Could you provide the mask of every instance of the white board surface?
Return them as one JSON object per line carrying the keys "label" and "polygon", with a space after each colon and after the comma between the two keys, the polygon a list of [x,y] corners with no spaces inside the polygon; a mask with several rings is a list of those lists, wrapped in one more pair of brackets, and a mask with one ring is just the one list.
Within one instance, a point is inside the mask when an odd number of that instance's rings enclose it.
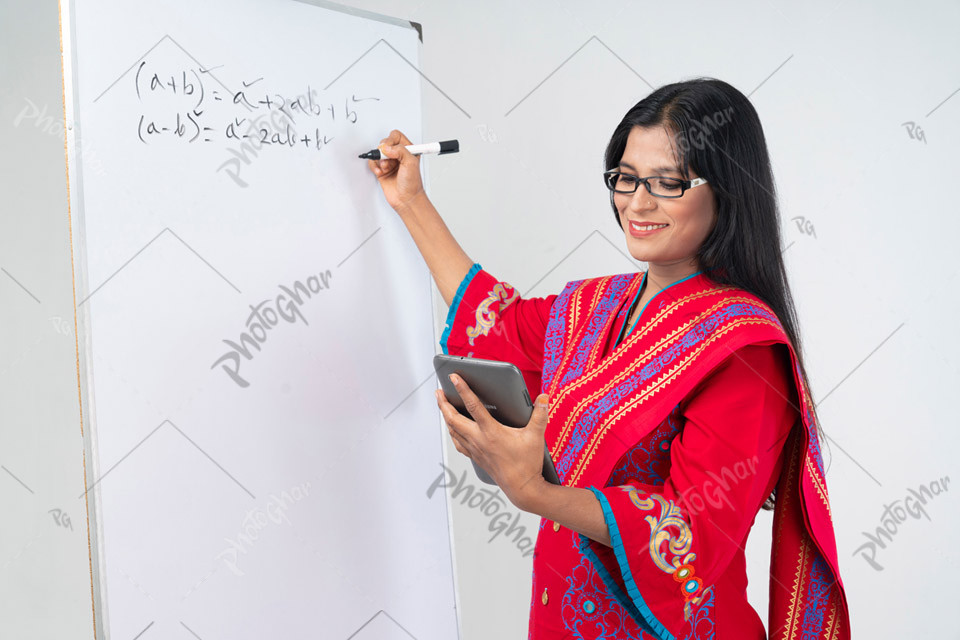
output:
{"label": "white board surface", "polygon": [[91,560],[99,587],[98,630],[108,638],[453,638],[458,636],[446,503],[424,497],[443,457],[430,358],[435,351],[430,277],[415,246],[359,155],[395,128],[418,140],[421,130],[420,37],[411,25],[297,1],[233,0],[157,3],[123,0],[74,0],[69,7],[68,78],[72,79],[70,188],[85,423],[92,458],[86,472],[95,542]]}

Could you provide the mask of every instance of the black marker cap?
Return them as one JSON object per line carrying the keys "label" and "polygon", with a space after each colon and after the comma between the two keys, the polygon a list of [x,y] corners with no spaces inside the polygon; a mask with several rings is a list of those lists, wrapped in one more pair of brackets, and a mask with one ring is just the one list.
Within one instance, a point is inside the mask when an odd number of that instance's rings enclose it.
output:
{"label": "black marker cap", "polygon": [[447,153],[459,152],[459,145],[458,140],[449,140],[447,141],[440,141],[440,150],[438,155],[441,155]]}

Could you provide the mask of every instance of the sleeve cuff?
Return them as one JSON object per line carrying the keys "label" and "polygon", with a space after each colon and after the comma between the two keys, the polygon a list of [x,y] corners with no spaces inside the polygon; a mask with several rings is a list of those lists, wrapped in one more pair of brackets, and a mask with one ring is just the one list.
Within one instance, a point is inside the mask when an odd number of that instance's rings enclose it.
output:
{"label": "sleeve cuff", "polygon": [[[603,492],[593,487],[588,487],[594,494],[600,503],[612,543],[612,549],[580,534],[580,551],[591,560],[604,583],[621,604],[647,632],[662,640],[674,640],[674,636],[655,616],[641,594],[632,573],[619,527],[609,502]],[[623,579],[618,581],[617,575]]]}
{"label": "sleeve cuff", "polygon": [[461,282],[455,294],[448,311],[445,322],[445,328],[441,336],[440,343],[443,353],[449,355],[447,343],[460,303],[469,285],[477,273],[482,270],[482,266],[478,263],[474,263]]}

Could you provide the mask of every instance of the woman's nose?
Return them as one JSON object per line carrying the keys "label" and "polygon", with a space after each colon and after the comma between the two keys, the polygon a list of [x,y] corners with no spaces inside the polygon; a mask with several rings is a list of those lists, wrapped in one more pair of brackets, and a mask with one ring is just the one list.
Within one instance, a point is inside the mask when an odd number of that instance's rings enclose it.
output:
{"label": "woman's nose", "polygon": [[630,204],[630,208],[638,211],[656,208],[655,198],[650,193],[642,183],[631,196]]}

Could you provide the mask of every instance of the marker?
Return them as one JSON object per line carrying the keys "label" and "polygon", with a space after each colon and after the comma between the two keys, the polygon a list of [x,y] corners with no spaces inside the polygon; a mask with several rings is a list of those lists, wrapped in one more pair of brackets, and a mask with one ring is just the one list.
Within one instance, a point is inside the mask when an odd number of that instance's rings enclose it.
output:
{"label": "marker", "polygon": [[[440,155],[458,152],[460,147],[457,139],[437,142],[409,145],[404,146],[412,155],[420,155],[428,153],[436,153]],[[359,158],[377,160],[382,158],[379,148],[365,153],[358,156]]]}

